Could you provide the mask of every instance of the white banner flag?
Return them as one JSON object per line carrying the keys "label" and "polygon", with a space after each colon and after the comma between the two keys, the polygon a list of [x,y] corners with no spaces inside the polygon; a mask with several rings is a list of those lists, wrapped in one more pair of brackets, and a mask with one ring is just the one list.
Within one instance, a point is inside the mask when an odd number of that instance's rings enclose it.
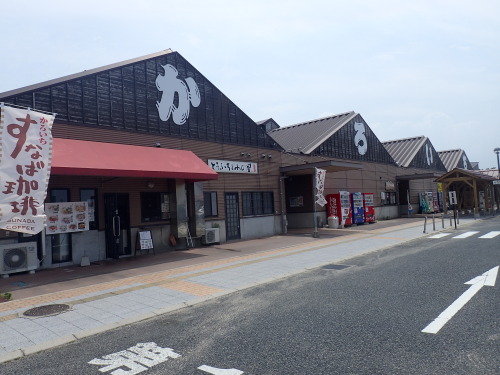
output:
{"label": "white banner flag", "polygon": [[326,175],[326,170],[322,169],[316,168],[316,196],[317,198],[316,203],[323,207],[327,202],[324,196],[323,197],[325,179]]}
{"label": "white banner flag", "polygon": [[36,234],[44,229],[46,218],[44,211],[44,204],[50,172],[52,152],[52,140],[51,129],[55,116],[26,109],[22,109],[6,106],[2,103],[0,107],[1,111],[0,128],[0,228],[5,230]]}
{"label": "white banner flag", "polygon": [[324,189],[324,185],[326,174],[326,170],[322,169],[316,168],[316,183],[317,193],[323,195]]}

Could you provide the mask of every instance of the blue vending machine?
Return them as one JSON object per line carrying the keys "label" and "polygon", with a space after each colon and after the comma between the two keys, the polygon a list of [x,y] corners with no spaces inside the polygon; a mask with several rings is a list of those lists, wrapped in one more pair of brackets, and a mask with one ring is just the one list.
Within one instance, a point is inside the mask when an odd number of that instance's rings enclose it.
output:
{"label": "blue vending machine", "polygon": [[364,224],[365,220],[364,215],[364,213],[363,194],[361,192],[351,193],[352,218],[353,224]]}

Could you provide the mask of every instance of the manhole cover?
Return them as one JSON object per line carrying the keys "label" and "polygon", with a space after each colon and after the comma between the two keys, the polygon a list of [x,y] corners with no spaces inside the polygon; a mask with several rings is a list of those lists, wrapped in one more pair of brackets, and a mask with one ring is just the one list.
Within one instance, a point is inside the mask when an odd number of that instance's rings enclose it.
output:
{"label": "manhole cover", "polygon": [[46,305],[33,308],[28,310],[23,313],[23,315],[31,317],[37,317],[58,314],[67,310],[71,307],[70,306],[65,304],[53,304],[51,305]]}
{"label": "manhole cover", "polygon": [[334,264],[330,264],[322,267],[324,269],[340,270],[345,269],[353,266],[350,265]]}

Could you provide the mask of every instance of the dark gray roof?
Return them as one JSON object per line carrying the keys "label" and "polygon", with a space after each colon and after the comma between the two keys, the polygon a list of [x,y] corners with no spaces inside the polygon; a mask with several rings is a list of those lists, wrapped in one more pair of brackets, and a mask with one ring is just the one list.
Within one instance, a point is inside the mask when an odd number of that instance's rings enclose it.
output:
{"label": "dark gray roof", "polygon": [[428,140],[428,138],[424,136],[419,136],[415,137],[401,139],[388,141],[382,143],[389,153],[399,166],[408,167],[418,152]]}
{"label": "dark gray roof", "polygon": [[174,52],[170,49],[166,50],[144,56],[131,59],[97,68],[92,69],[51,80],[39,83],[0,93],[0,98],[10,97],[11,96],[21,94],[25,92],[30,91],[49,86],[74,79],[76,79],[92,74],[126,65],[132,64],[136,62],[155,57],[168,54]]}
{"label": "dark gray roof", "polygon": [[267,122],[273,119],[271,118],[270,118],[263,120],[259,121],[255,121],[256,124],[259,125],[265,124]]}
{"label": "dark gray roof", "polygon": [[451,150],[438,151],[439,156],[445,166],[447,171],[449,171],[455,168],[464,168],[463,158],[465,154],[464,150],[460,149],[455,149]]}
{"label": "dark gray roof", "polygon": [[288,126],[273,130],[268,133],[276,143],[282,147],[285,151],[297,153],[309,154],[322,144],[326,140],[330,137],[349,121],[357,115],[354,111],[344,113],[332,116]]}

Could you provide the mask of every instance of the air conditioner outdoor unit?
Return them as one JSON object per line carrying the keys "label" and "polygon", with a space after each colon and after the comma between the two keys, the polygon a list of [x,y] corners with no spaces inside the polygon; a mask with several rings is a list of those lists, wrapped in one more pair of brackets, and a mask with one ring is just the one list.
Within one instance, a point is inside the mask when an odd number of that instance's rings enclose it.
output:
{"label": "air conditioner outdoor unit", "polygon": [[4,278],[9,277],[10,273],[29,271],[32,273],[39,267],[39,261],[37,257],[37,242],[27,242],[25,243],[21,243],[5,245],[0,246],[0,275]]}
{"label": "air conditioner outdoor unit", "polygon": [[219,228],[209,228],[204,231],[206,232],[205,234],[204,243],[207,244],[216,243],[220,242]]}

